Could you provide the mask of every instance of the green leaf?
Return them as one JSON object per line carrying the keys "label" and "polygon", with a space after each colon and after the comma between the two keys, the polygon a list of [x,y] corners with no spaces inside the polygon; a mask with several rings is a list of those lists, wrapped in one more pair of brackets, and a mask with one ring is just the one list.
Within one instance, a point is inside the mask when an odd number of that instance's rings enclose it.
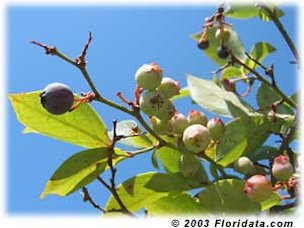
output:
{"label": "green leaf", "polygon": [[179,150],[169,147],[164,146],[164,147],[159,148],[156,150],[159,158],[163,167],[164,167],[165,171],[169,173],[176,173],[180,172],[179,166],[179,162],[182,155],[182,154]]}
{"label": "green leaf", "polygon": [[230,143],[227,141],[226,140],[224,145],[227,147],[221,146],[221,145],[216,148],[218,148],[217,153],[217,157],[220,157],[220,160],[217,159],[217,163],[225,167],[226,166],[230,164],[236,160],[243,154],[247,147],[248,143],[247,144],[247,139],[243,139],[238,143]]}
{"label": "green leaf", "polygon": [[[184,179],[179,175],[166,174],[153,172],[146,173],[140,174],[129,179],[124,182],[117,187],[117,191],[120,198],[124,204],[131,212],[135,212],[140,209],[145,208],[152,204],[156,201],[171,194],[175,194],[191,189]],[[111,196],[108,201],[106,205],[106,210],[121,209],[117,202],[113,196]]]}
{"label": "green leaf", "polygon": [[[252,48],[250,54],[251,57],[261,63],[262,63],[265,58],[270,54],[275,51],[276,51],[276,48],[275,48],[270,44],[266,42],[257,42]],[[253,61],[248,58],[247,58],[245,62],[246,65],[252,69],[254,69],[259,66]],[[246,73],[250,72],[249,71],[243,68],[243,71]]]}
{"label": "green leaf", "polygon": [[[116,130],[117,135],[129,136],[131,136],[124,139],[119,140],[119,143],[136,149],[140,149],[152,146],[152,142],[151,141],[147,135],[143,134],[141,130],[136,122],[132,120],[125,120],[117,123]],[[113,131],[112,130],[110,133],[109,131],[109,136],[111,139],[113,135]],[[134,136],[137,135],[139,136]]]}
{"label": "green leaf", "polygon": [[159,171],[158,157],[156,150],[154,151],[153,152],[151,156],[151,160],[154,168],[158,169]]}
{"label": "green leaf", "polygon": [[258,15],[259,9],[251,3],[251,4],[247,2],[246,1],[246,5],[240,4],[234,4],[230,5],[224,14],[225,16],[238,19],[248,19],[256,17]]}
{"label": "green leaf", "polygon": [[[267,22],[272,20],[269,16],[268,14],[264,9],[260,8],[258,12],[258,16],[262,21],[266,21]],[[279,8],[274,6],[269,6],[268,4],[268,6],[272,11],[275,10],[276,17],[280,18],[280,17],[284,16],[284,12],[280,9]]]}
{"label": "green leaf", "polygon": [[199,202],[189,195],[190,194],[185,193],[181,193],[176,195],[171,195],[161,198],[153,203],[147,207],[148,214],[152,216],[161,215],[179,215],[192,214],[190,215],[197,214],[204,214],[208,213]]}
{"label": "green leaf", "polygon": [[228,78],[238,78],[243,76],[244,72],[239,68],[232,66],[225,68],[222,72],[221,77],[222,79],[226,78],[230,79]]}
{"label": "green leaf", "polygon": [[40,102],[40,91],[34,91],[34,92],[14,94],[10,94],[9,97],[11,103],[16,113],[18,119],[26,128],[25,133],[33,132],[37,133],[73,144],[88,148],[109,147],[111,143],[108,137],[106,127],[101,118],[89,104],[81,104],[76,110],[60,115],[54,115],[46,111],[42,106]]}
{"label": "green leaf", "polygon": [[216,151],[217,155],[217,160],[221,165],[226,166],[234,161],[242,155],[250,157],[251,154],[259,147],[264,143],[270,134],[271,130],[275,128],[280,127],[282,121],[273,122],[265,116],[261,115],[254,115],[252,116],[244,116],[235,119],[230,122],[226,125],[226,129],[224,134],[218,146]]}
{"label": "green leaf", "polygon": [[[228,56],[226,59],[219,58],[217,54],[217,49],[220,45],[219,40],[215,39],[215,34],[217,30],[219,27],[213,27],[209,29],[208,30],[209,47],[203,51],[206,55],[209,58],[217,64],[221,66],[231,60]],[[229,41],[225,42],[225,46],[230,49],[234,56],[241,60],[245,60],[246,59],[245,50],[238,36],[237,32],[232,29],[232,28],[227,26],[226,29],[230,32],[230,36]],[[192,37],[197,43],[200,38],[202,34],[203,33],[200,33],[192,35]]]}
{"label": "green leaf", "polygon": [[170,100],[173,100],[171,101],[180,99],[190,96],[190,92],[188,87],[184,87],[186,88],[182,88],[180,91],[180,94],[175,96]]}
{"label": "green leaf", "polygon": [[[282,98],[281,97],[273,88],[268,85],[264,83],[262,83],[258,90],[256,97],[258,105],[264,112],[268,113],[271,110],[267,107],[269,106],[275,102],[280,100]],[[293,114],[293,112],[291,108],[287,105],[284,103],[280,105],[279,105],[276,110],[276,113],[283,114]]]}
{"label": "green leaf", "polygon": [[[73,192],[74,192],[90,183],[91,182],[96,179],[96,177],[107,169],[108,169],[108,165],[109,148],[104,147],[102,148],[90,149],[79,152],[75,154],[62,163],[62,164],[55,172],[47,183],[41,195],[42,200],[46,195],[53,194],[60,196],[66,196]],[[117,148],[115,148],[115,151],[113,163],[116,164],[122,160],[126,158],[125,153]]]}
{"label": "green leaf", "polygon": [[279,205],[281,201],[281,199],[279,195],[277,193],[273,192],[268,199],[265,200],[260,203],[261,205],[261,211],[264,211],[269,209],[274,206]]}
{"label": "green leaf", "polygon": [[232,179],[221,180],[217,181],[200,192],[199,196],[199,200],[203,207],[213,214],[219,214],[224,215],[236,213],[240,214],[257,212],[261,210],[260,204],[252,201],[247,198],[243,192],[244,185],[244,181],[240,180]]}
{"label": "green leaf", "polygon": [[277,156],[279,151],[278,148],[270,146],[262,146],[258,148],[257,148],[249,157],[252,162],[256,162],[257,161],[267,159],[271,159]]}
{"label": "green leaf", "polygon": [[228,117],[232,117],[240,113],[236,113],[236,109],[240,109],[241,111],[247,113],[252,111],[248,104],[241,100],[232,92],[228,92],[215,84],[212,80],[208,80],[199,78],[189,75],[187,78],[188,83],[192,99],[199,105],[209,111],[220,115]]}

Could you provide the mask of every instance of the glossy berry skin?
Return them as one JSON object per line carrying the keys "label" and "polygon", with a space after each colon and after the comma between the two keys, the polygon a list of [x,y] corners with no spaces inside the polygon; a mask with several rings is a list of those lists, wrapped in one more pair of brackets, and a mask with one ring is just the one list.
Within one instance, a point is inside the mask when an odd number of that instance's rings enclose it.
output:
{"label": "glossy berry skin", "polygon": [[207,128],[209,129],[211,136],[212,139],[215,140],[219,140],[223,135],[225,131],[225,126],[221,119],[215,118],[210,119],[207,124]]}
{"label": "glossy berry skin", "polygon": [[284,181],[284,182],[288,181],[294,172],[294,169],[290,161],[289,157],[288,157],[284,155],[280,155],[274,159],[272,167],[272,175],[279,181]]}
{"label": "glossy berry skin", "polygon": [[271,195],[272,191],[272,186],[270,181],[266,176],[262,175],[256,175],[251,177],[246,181],[243,191],[249,199],[256,202],[260,202],[265,200]]}
{"label": "glossy berry skin", "polygon": [[135,77],[135,79],[138,85],[144,89],[149,90],[153,90],[157,88],[161,83],[162,79],[162,70],[156,63],[152,63],[150,64],[145,64],[140,67],[136,72]]}
{"label": "glossy berry skin", "polygon": [[246,175],[247,174],[248,174],[254,169],[254,165],[251,160],[247,157],[241,157],[236,161],[234,163],[234,169],[239,172]]}
{"label": "glossy berry skin", "polygon": [[188,114],[188,118],[187,116],[190,125],[195,124],[200,124],[206,126],[208,121],[208,120],[204,113],[200,112],[196,110],[191,110]]}
{"label": "glossy berry skin", "polygon": [[198,48],[200,48],[201,50],[205,50],[209,47],[209,43],[210,45],[208,38],[207,40],[205,39],[200,39],[197,44]]}
{"label": "glossy berry skin", "polygon": [[204,151],[207,147],[211,140],[211,138],[210,131],[204,126],[199,124],[195,124],[189,126],[184,130],[182,138],[183,143],[186,149],[187,149],[192,152],[197,153]]}
{"label": "glossy berry skin", "polygon": [[185,129],[189,124],[189,123],[186,117],[181,113],[175,113],[173,117],[171,118],[171,122],[173,129],[174,133],[178,135],[181,135]]}
{"label": "glossy berry skin", "polygon": [[227,47],[223,46],[219,46],[221,47],[218,47],[217,52],[217,56],[222,59],[226,59],[229,55],[229,53]]}
{"label": "glossy berry skin", "polygon": [[49,112],[53,114],[58,115],[65,113],[71,108],[74,102],[74,96],[72,92],[68,86],[64,84],[60,83],[52,83],[48,85],[44,88],[44,89],[40,95],[41,103],[44,108]]}
{"label": "glossy berry skin", "polygon": [[161,83],[158,88],[159,91],[168,99],[180,94],[180,88],[179,83],[171,78],[168,77],[164,77],[161,82]]}

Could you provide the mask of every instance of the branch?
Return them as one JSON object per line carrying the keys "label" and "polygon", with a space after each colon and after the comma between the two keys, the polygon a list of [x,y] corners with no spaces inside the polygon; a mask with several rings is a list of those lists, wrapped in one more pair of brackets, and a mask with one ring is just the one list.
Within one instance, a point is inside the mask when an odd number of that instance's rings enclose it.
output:
{"label": "branch", "polygon": [[285,40],[287,44],[291,50],[298,63],[300,62],[300,57],[298,52],[291,38],[290,37],[282,24],[276,14],[274,10],[273,12],[269,7],[265,5],[261,5],[261,8],[265,10],[266,11],[268,15],[272,20],[273,21],[280,32]]}
{"label": "branch", "polygon": [[88,201],[93,207],[103,212],[104,213],[106,213],[106,210],[98,205],[92,198],[89,193],[86,187],[83,187],[82,190],[83,197],[83,201],[86,202]]}
{"label": "branch", "polygon": [[98,101],[109,106],[119,110],[128,114],[138,119],[138,120],[150,134],[158,140],[160,145],[164,145],[167,143],[160,136],[153,131],[153,130],[146,122],[142,117],[139,112],[139,110],[129,110],[129,109],[103,97],[99,92],[95,86],[87,70],[86,69],[86,61],[85,57],[87,53],[87,51],[92,40],[92,36],[89,32],[89,37],[80,55],[78,56],[76,60],[74,60],[60,52],[57,48],[53,46],[49,46],[42,43],[36,41],[32,41],[31,43],[40,47],[44,48],[46,54],[50,54],[56,56],[65,61],[71,64],[79,69],[89,85],[92,91],[94,92],[95,96],[94,100]]}
{"label": "branch", "polygon": [[231,57],[232,61],[241,65],[242,66],[254,75],[257,79],[258,80],[266,84],[270,87],[274,89],[282,98],[282,99],[292,107],[295,109],[297,108],[297,105],[281,91],[277,86],[277,85],[272,83],[267,80],[261,75],[256,71],[248,66],[244,63],[238,58],[233,54],[230,52]]}

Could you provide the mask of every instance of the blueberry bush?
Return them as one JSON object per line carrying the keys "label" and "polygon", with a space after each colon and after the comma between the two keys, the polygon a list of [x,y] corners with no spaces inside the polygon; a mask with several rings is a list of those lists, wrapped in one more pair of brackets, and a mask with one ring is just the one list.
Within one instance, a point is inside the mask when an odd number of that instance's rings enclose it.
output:
{"label": "blueberry bush", "polygon": [[[33,44],[45,50],[46,54],[56,57],[80,70],[92,91],[80,94],[73,93],[69,87],[61,83],[52,83],[42,90],[8,95],[18,119],[25,127],[24,133],[32,132],[80,146],[86,149],[74,154],[60,165],[46,184],[41,196],[42,199],[51,193],[65,198],[75,191],[83,192],[83,199],[105,215],[120,214],[135,216],[137,211],[144,210],[146,215],[179,214],[286,213],[296,209],[299,176],[298,167],[298,155],[291,143],[297,139],[298,108],[297,93],[286,95],[276,83],[279,72],[274,72],[275,63],[269,66],[264,64],[263,60],[277,49],[265,41],[254,44],[248,53],[243,46],[233,25],[229,23],[229,18],[244,19],[259,18],[275,25],[291,51],[296,65],[300,61],[297,49],[279,19],[285,14],[278,6],[266,4],[244,5],[231,5],[219,6],[204,22],[200,32],[192,35],[194,45],[220,67],[213,72],[213,79],[197,77],[192,75],[187,76],[187,87],[182,88],[174,78],[164,77],[161,66],[156,63],[146,63],[134,70],[136,87],[133,99],[125,98],[122,92],[116,93],[122,103],[115,103],[102,95],[91,79],[86,63],[86,57],[92,38],[91,32],[81,54],[75,60],[62,53],[55,47],[32,40]],[[150,153],[155,171],[138,174],[120,183],[116,181],[117,170],[116,165],[121,162],[126,162],[143,153]],[[131,120],[113,120],[113,126],[106,126],[101,117],[89,103],[100,102],[129,115]],[[86,186],[93,181],[99,181],[106,191],[110,191],[111,195],[106,204],[101,206],[96,202]],[[205,110],[213,113],[214,117],[208,120],[207,116],[199,110],[177,110],[173,102],[182,98],[187,98]],[[257,108],[246,99],[253,86],[259,86],[256,94]],[[269,145],[264,143],[270,138],[279,138],[279,144]],[[106,170],[110,173],[110,179],[106,180],[103,175]],[[241,94],[239,88],[240,83],[247,90]],[[133,150],[125,151],[126,146]]]}

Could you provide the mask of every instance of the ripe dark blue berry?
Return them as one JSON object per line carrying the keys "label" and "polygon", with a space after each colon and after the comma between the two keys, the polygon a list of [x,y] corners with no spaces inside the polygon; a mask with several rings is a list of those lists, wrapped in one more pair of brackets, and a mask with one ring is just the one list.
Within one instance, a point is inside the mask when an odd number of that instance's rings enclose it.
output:
{"label": "ripe dark blue berry", "polygon": [[205,50],[209,47],[209,40],[200,39],[198,42],[198,44],[197,44],[200,49]]}
{"label": "ripe dark blue berry", "polygon": [[223,46],[219,46],[221,47],[218,47],[217,52],[218,57],[224,59],[226,59],[229,55],[229,53],[227,47]]}
{"label": "ripe dark blue berry", "polygon": [[62,114],[68,111],[72,106],[74,102],[74,96],[72,92],[68,86],[64,84],[60,83],[52,83],[48,85],[44,88],[44,89],[40,95],[41,101],[42,106],[49,112],[56,115]]}

